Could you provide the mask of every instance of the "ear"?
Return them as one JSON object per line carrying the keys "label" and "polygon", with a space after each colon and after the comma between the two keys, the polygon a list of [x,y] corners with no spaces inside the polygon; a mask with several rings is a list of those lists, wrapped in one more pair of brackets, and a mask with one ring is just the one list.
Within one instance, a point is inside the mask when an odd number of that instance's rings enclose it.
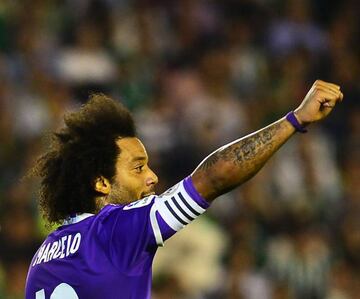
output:
{"label": "ear", "polygon": [[103,195],[107,195],[110,193],[111,189],[111,185],[109,181],[109,180],[102,176],[95,178],[94,187],[95,191],[96,191],[103,194]]}

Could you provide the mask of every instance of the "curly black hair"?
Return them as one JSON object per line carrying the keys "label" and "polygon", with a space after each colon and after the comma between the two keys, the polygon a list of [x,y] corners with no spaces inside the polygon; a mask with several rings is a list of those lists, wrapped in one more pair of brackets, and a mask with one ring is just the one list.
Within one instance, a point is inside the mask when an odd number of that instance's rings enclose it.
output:
{"label": "curly black hair", "polygon": [[97,193],[94,188],[94,182],[97,177],[102,176],[112,182],[115,175],[115,164],[120,151],[115,141],[120,137],[136,137],[136,131],[134,121],[129,111],[120,103],[102,94],[92,94],[87,102],[76,112],[69,113],[64,116],[65,126],[57,132],[52,133],[49,150],[38,159],[37,163],[31,173],[40,177],[39,207],[44,217],[50,224],[59,223],[73,213],[94,213],[96,209],[96,200]]}

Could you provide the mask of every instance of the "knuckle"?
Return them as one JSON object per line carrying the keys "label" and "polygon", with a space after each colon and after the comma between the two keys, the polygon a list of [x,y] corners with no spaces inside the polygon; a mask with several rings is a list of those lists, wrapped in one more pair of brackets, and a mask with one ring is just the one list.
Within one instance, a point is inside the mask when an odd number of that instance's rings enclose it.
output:
{"label": "knuckle", "polygon": [[322,91],[321,90],[317,85],[314,89],[314,93],[317,94],[318,94]]}

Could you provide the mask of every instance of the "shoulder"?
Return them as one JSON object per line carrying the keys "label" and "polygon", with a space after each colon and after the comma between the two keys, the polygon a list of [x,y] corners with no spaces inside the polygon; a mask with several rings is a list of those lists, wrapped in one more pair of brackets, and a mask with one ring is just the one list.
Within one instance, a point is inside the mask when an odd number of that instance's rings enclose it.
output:
{"label": "shoulder", "polygon": [[127,210],[135,209],[145,207],[150,205],[153,201],[156,196],[154,194],[153,196],[149,196],[139,200],[131,203],[122,207],[122,209],[126,211]]}
{"label": "shoulder", "polygon": [[149,212],[154,201],[154,199],[158,196],[152,195],[125,205],[115,204],[109,204],[104,207],[95,217],[99,220],[97,221],[102,221],[108,218],[118,217],[118,216],[122,215],[125,217],[134,214],[142,214],[148,212]]}

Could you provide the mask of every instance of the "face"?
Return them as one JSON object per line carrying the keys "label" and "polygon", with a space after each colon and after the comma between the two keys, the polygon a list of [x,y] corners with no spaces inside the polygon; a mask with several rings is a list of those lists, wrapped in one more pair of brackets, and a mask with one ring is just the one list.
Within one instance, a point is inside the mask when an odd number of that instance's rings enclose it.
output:
{"label": "face", "polygon": [[106,203],[117,203],[126,204],[140,199],[149,195],[155,194],[154,188],[158,181],[158,179],[154,172],[148,167],[148,157],[144,146],[139,139],[133,137],[119,138],[116,142],[121,152],[117,159],[116,166],[116,173],[114,181],[109,187],[106,198]]}

